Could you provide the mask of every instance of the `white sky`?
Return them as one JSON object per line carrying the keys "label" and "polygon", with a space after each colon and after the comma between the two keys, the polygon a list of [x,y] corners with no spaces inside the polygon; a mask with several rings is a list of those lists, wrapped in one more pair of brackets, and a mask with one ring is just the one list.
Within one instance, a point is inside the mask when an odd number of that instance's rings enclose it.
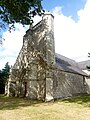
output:
{"label": "white sky", "polygon": [[[88,58],[88,52],[90,52],[90,0],[87,0],[87,2],[84,8],[84,9],[79,10],[78,13],[79,18],[78,22],[75,22],[70,16],[68,17],[63,15],[61,7],[56,7],[52,10],[54,15],[54,22],[55,40],[55,46],[56,52],[60,54],[75,60],[78,61],[82,61],[90,58]],[[3,36],[5,39],[5,40],[2,47],[0,47],[0,69],[4,67],[5,63],[8,62],[13,65],[19,52],[22,45],[23,37],[27,28],[22,27],[22,25],[16,24],[16,31],[14,31],[11,33],[10,34],[7,30],[3,35]],[[35,23],[39,21],[39,17],[36,17],[35,19]]]}

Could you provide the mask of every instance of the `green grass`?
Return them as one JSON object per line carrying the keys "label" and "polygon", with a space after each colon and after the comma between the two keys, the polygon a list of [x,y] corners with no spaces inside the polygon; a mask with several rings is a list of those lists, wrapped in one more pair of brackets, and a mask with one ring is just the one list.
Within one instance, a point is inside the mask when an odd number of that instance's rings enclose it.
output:
{"label": "green grass", "polygon": [[19,98],[7,97],[3,95],[0,95],[0,120],[90,120],[90,95],[83,95],[67,99],[63,100],[57,100],[54,102],[47,102],[47,103],[40,101],[32,101],[27,99]]}
{"label": "green grass", "polygon": [[76,97],[73,97],[68,99],[64,99],[63,102],[70,103],[75,103],[83,106],[84,107],[90,107],[90,95],[86,94],[85,95],[81,95]]}

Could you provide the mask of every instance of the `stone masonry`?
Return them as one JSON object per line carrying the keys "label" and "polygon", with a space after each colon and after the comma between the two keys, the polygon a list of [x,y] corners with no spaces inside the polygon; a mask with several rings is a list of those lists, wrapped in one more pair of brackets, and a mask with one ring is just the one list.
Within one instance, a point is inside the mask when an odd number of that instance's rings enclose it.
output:
{"label": "stone masonry", "polygon": [[55,53],[54,34],[54,17],[52,14],[48,13],[44,15],[43,14],[42,20],[37,24],[33,27],[27,31],[23,38],[23,45],[19,54],[14,65],[13,65],[8,83],[8,95],[11,96],[27,97],[31,99],[45,100],[49,100],[66,97],[71,96],[76,94],[85,93],[86,91],[84,85],[84,75],[80,74],[75,74],[71,72],[66,71],[68,72],[63,71],[56,67]]}

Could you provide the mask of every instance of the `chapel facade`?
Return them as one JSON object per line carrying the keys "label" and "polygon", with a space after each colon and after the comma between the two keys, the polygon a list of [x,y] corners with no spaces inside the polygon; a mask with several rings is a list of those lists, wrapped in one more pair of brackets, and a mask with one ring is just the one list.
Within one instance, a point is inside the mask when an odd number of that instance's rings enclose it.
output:
{"label": "chapel facade", "polygon": [[23,45],[16,60],[16,61],[11,70],[11,72],[8,83],[8,89],[7,94],[10,96],[26,97],[31,99],[46,100],[50,100],[54,99],[70,97],[74,95],[85,93],[87,92],[85,86],[85,78],[87,75],[79,68],[77,63],[75,61],[65,57],[56,53],[55,52],[54,30],[54,17],[52,14],[48,13],[46,14],[44,14],[41,21],[34,26],[28,30],[27,29],[26,33],[23,38]]}

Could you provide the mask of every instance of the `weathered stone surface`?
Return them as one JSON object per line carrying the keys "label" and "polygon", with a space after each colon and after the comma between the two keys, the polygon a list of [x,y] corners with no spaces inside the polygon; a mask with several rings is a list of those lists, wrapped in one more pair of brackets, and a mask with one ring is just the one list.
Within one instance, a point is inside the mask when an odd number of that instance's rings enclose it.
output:
{"label": "weathered stone surface", "polygon": [[54,98],[57,98],[55,99],[59,98],[63,98],[71,96],[76,95],[83,93],[85,93],[85,89],[83,76],[81,75],[70,73],[62,71],[57,71],[57,72],[54,77],[55,77],[54,82],[53,86],[54,84]]}
{"label": "weathered stone surface", "polygon": [[53,79],[51,78],[46,78],[46,101],[52,100],[53,98],[53,88],[54,90],[53,85]]}
{"label": "weathered stone surface", "polygon": [[[48,63],[53,64],[54,64],[55,60],[55,56],[54,41],[54,36],[53,21],[53,17],[51,14],[47,14],[43,16],[43,20],[40,22],[35,26],[31,29],[28,30],[24,36],[23,41],[23,45],[19,54],[17,58],[16,62],[13,67],[11,72],[10,79],[11,79],[10,86],[9,94],[12,94],[16,96],[24,96],[28,97],[32,99],[45,99],[46,87],[46,68]],[[12,82],[15,82],[15,84],[12,84]]]}
{"label": "weathered stone surface", "polygon": [[13,67],[12,68],[11,73],[8,84],[8,95],[13,96],[27,97],[31,99],[47,100],[48,101],[54,99],[66,97],[86,92],[84,88],[84,76],[82,75],[72,73],[68,72],[62,71],[55,66],[55,61],[56,63],[55,57],[55,53],[54,34],[54,27],[53,23],[54,21],[54,17],[50,14],[45,14],[43,17],[42,21],[41,21],[36,25],[27,31],[23,38],[23,45],[19,54]]}
{"label": "weathered stone surface", "polygon": [[85,78],[85,83],[84,81],[85,88],[87,93],[90,94],[90,76]]}

